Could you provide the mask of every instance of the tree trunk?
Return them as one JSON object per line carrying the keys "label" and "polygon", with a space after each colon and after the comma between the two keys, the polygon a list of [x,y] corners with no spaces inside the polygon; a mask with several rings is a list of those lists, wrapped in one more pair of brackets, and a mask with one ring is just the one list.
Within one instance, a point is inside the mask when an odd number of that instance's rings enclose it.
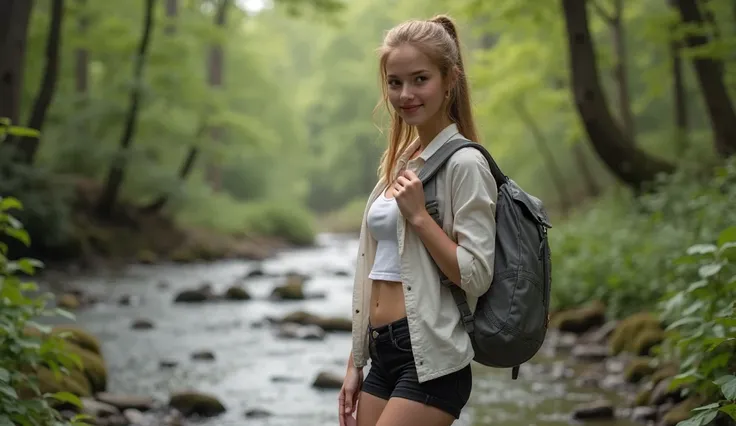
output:
{"label": "tree trunk", "polygon": [[[64,0],[51,0],[51,19],[49,32],[47,38],[46,50],[45,54],[46,58],[44,73],[39,92],[35,100],[27,127],[41,131],[46,118],[46,114],[53,98],[57,84],[60,58],[61,31],[63,19]],[[18,160],[26,164],[33,164],[40,142],[40,138],[32,137],[17,137],[16,142],[16,152],[18,156]]]}
{"label": "tree trunk", "polygon": [[[673,79],[672,81],[673,85],[674,117],[677,146],[677,150],[680,155],[684,154],[688,145],[688,117],[684,79],[682,67],[682,59],[681,55],[682,43],[673,39],[670,43],[671,66]],[[674,38],[676,27],[675,24],[670,31]],[[675,0],[669,0],[670,6],[675,7]]]}
{"label": "tree trunk", "polygon": [[174,35],[176,31],[176,24],[175,20],[178,15],[178,0],[166,0],[166,11],[167,23],[164,29],[165,34],[170,35]]}
{"label": "tree trunk", "polygon": [[130,93],[130,104],[125,125],[117,155],[113,161],[108,174],[104,190],[98,202],[97,211],[100,216],[106,218],[110,217],[115,206],[121,186],[124,180],[127,163],[127,154],[129,153],[135,132],[141,94],[141,88],[143,80],[143,71],[152,33],[154,8],[155,0],[146,0],[146,7],[143,33],[135,60],[134,73],[134,85]]}
{"label": "tree trunk", "polygon": [[556,162],[554,156],[550,150],[546,138],[531,115],[528,112],[523,101],[517,101],[512,104],[517,114],[531,133],[543,158],[548,171],[559,196],[562,213],[565,216],[572,206],[571,198],[566,189],[564,179]]}
{"label": "tree trunk", "polygon": [[582,143],[576,143],[573,148],[573,153],[580,172],[583,178],[583,182],[586,188],[588,196],[592,197],[596,197],[600,195],[601,191],[594,174],[590,171],[589,162]]}
{"label": "tree trunk", "polygon": [[[89,64],[89,53],[86,47],[76,47],[74,53],[75,59],[74,70],[75,80],[76,102],[78,110],[82,111],[87,108],[88,96]],[[87,0],[77,0],[81,12],[78,18],[77,25],[78,35],[82,40],[86,39],[89,22],[87,7]],[[84,122],[80,122],[78,126],[82,139],[86,136],[88,127]]]}
{"label": "tree trunk", "polygon": [[645,184],[654,180],[659,173],[669,173],[675,170],[673,166],[638,149],[616,123],[611,114],[601,86],[593,44],[588,25],[588,16],[585,0],[562,0],[564,18],[566,23],[571,73],[571,85],[577,109],[592,145],[602,160],[621,181],[637,191],[642,190]]}
{"label": "tree trunk", "polygon": [[[181,183],[185,182],[193,169],[200,151],[196,143],[191,145],[185,158],[179,170],[178,177]],[[156,213],[162,210],[164,206],[168,203],[169,198],[169,194],[164,193],[157,198],[151,203],[141,209],[144,212],[149,213]],[[202,124],[199,129],[195,137],[195,141],[201,139],[206,128],[204,124]]]}
{"label": "tree trunk", "polygon": [[[223,80],[223,69],[224,55],[223,46],[219,43],[215,43],[210,47],[207,65],[208,84],[211,88],[216,90],[222,87]],[[214,163],[210,163],[207,168],[206,175],[211,188],[216,192],[220,190],[221,186],[221,169],[219,165]],[[215,25],[220,29],[224,29],[226,24],[227,10],[229,6],[230,0],[221,0],[215,17]],[[211,126],[208,131],[213,142],[217,147],[222,140],[223,130],[221,126]]]}
{"label": "tree trunk", "polygon": [[615,8],[613,20],[611,24],[616,62],[614,73],[618,84],[618,92],[619,110],[624,131],[632,142],[635,142],[635,129],[634,116],[631,105],[628,72],[628,66],[626,44],[625,33],[623,21],[623,0],[614,0]]}
{"label": "tree trunk", "polygon": [[[710,58],[694,57],[692,60],[703,96],[707,107],[714,135],[715,145],[716,150],[721,156],[726,157],[736,154],[736,115],[723,79],[723,64],[721,60]],[[704,22],[695,0],[674,0],[684,22],[693,25],[702,26]],[[697,48],[708,43],[707,37],[690,33],[685,39],[688,46],[692,48]]]}
{"label": "tree trunk", "polygon": [[[22,93],[24,68],[28,30],[33,2],[32,0],[0,0],[0,118],[8,118],[14,126],[19,124]],[[9,146],[13,138],[7,138],[4,143]]]}

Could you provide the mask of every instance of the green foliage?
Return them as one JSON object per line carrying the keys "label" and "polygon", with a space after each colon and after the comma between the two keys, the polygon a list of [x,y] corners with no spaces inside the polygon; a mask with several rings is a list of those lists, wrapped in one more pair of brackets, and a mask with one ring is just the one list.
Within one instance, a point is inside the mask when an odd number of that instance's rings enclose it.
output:
{"label": "green foliage", "polygon": [[662,303],[662,317],[668,324],[666,341],[662,344],[660,358],[680,360],[680,371],[671,384],[673,389],[686,384],[691,391],[706,396],[706,400],[715,402],[695,409],[692,417],[678,426],[693,426],[706,425],[716,418],[720,410],[736,420],[736,334],[736,301],[733,297],[736,292],[736,225],[722,231],[714,243],[698,244],[688,248],[685,255],[674,260],[674,267],[679,278],[677,282],[679,289],[671,292]]}
{"label": "green foliage", "polygon": [[672,290],[678,290],[677,279],[679,272],[674,266],[683,248],[701,241],[715,241],[720,231],[736,222],[736,213],[733,208],[736,203],[736,161],[731,161],[708,176],[700,176],[695,171],[684,168],[677,174],[659,184],[656,192],[636,198],[628,194],[612,194],[589,209],[573,216],[549,234],[553,257],[553,278],[555,285],[552,302],[559,308],[576,306],[590,300],[602,300],[607,304],[610,315],[621,316],[651,308],[653,303]]}
{"label": "green foliage", "polygon": [[[38,296],[28,295],[39,291],[36,283],[22,280],[21,275],[33,275],[37,269],[43,266],[38,260],[27,258],[9,260],[7,245],[0,243],[0,424],[13,424],[25,426],[38,425],[84,425],[85,416],[77,416],[68,424],[54,407],[55,401],[82,407],[78,397],[67,392],[44,393],[40,390],[38,375],[33,373],[40,367],[49,368],[57,379],[69,373],[70,369],[81,366],[79,358],[75,355],[65,352],[61,336],[43,336],[49,329],[33,321],[40,317],[52,315],[72,316],[68,312],[57,309],[51,311],[45,307],[53,296],[47,294]],[[6,235],[26,245],[30,245],[30,238],[20,222],[10,214],[10,210],[20,210],[23,206],[16,198],[0,197],[0,235]],[[37,336],[27,330],[34,328],[42,332]]]}
{"label": "green foliage", "polygon": [[205,193],[200,194],[200,202],[193,200],[187,200],[179,215],[179,219],[184,225],[193,227],[210,229],[235,235],[256,236],[274,236],[296,245],[303,245],[313,243],[315,235],[315,227],[313,223],[313,215],[300,204],[292,200],[274,201],[267,200],[244,204],[227,195],[219,194],[209,194]]}

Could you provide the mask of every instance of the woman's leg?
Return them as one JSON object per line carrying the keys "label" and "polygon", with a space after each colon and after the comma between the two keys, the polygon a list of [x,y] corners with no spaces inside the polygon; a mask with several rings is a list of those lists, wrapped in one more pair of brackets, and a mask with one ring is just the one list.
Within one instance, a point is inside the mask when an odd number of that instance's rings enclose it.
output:
{"label": "woman's leg", "polygon": [[398,397],[393,397],[388,401],[376,426],[450,426],[454,422],[455,418],[447,412],[435,407],[423,404],[419,402]]}
{"label": "woman's leg", "polygon": [[361,392],[359,398],[357,409],[357,426],[376,426],[388,402],[388,401],[373,395],[366,392]]}

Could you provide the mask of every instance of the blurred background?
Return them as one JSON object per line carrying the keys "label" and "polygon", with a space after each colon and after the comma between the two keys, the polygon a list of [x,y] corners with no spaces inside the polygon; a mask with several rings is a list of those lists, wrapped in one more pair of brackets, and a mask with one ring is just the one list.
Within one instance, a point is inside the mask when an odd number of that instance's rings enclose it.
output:
{"label": "blurred background", "polygon": [[336,425],[337,394],[350,348],[350,304],[358,233],[367,196],[377,180],[378,160],[386,145],[387,113],[379,107],[380,83],[376,51],[387,29],[404,20],[449,13],[458,26],[480,139],[508,176],[543,201],[554,221],[550,234],[553,264],[552,323],[545,347],[514,382],[508,372],[475,365],[472,399],[457,425],[549,426],[588,421],[613,425],[728,425],[736,420],[736,212],[736,3],[728,0],[427,0],[419,3],[390,0],[0,0],[0,236],[0,424],[53,424],[52,417],[69,418],[82,411],[101,425]]}

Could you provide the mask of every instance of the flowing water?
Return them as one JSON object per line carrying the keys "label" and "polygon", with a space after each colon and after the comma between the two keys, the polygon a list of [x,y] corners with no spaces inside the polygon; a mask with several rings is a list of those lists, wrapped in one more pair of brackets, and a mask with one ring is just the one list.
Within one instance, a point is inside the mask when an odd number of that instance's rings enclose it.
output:
{"label": "flowing water", "polygon": [[[172,390],[190,388],[216,395],[229,410],[225,415],[202,422],[208,426],[313,426],[336,425],[337,391],[315,389],[310,386],[320,370],[342,373],[351,346],[348,333],[328,334],[323,341],[288,340],[277,338],[274,327],[262,324],[265,317],[278,317],[297,310],[305,310],[319,315],[348,317],[350,313],[353,262],[357,248],[357,239],[320,234],[317,247],[284,252],[264,262],[230,261],[191,265],[136,265],[116,274],[77,277],[71,284],[104,301],[77,313],[77,323],[100,338],[109,372],[110,392],[154,396],[165,402]],[[474,363],[474,385],[470,403],[456,425],[552,426],[569,424],[573,406],[600,398],[604,391],[576,387],[573,381],[539,373],[561,363],[559,360],[540,358],[537,366],[524,366],[519,380],[512,381],[509,372],[486,369]],[[211,282],[216,293],[221,293],[230,285],[242,281],[254,299],[242,302],[211,302],[200,304],[173,304],[174,297],[180,290],[197,287],[204,281]],[[299,272],[313,277],[304,285],[306,292],[325,296],[301,301],[268,301],[271,290],[283,280],[268,276]],[[155,325],[154,329],[142,331],[131,330],[131,322],[138,318],[150,319]],[[211,350],[217,359],[209,362],[191,360],[190,355],[198,350]],[[273,414],[266,418],[246,418],[244,412],[254,409],[264,410]],[[248,272],[259,267],[268,275],[242,280]],[[133,295],[132,306],[119,306],[116,302],[122,295]],[[166,370],[160,367],[161,360],[177,361],[178,366]],[[624,419],[605,423],[614,426],[630,426],[634,424]],[[168,288],[160,289],[160,281],[169,282]],[[341,276],[336,271],[348,272]]]}

